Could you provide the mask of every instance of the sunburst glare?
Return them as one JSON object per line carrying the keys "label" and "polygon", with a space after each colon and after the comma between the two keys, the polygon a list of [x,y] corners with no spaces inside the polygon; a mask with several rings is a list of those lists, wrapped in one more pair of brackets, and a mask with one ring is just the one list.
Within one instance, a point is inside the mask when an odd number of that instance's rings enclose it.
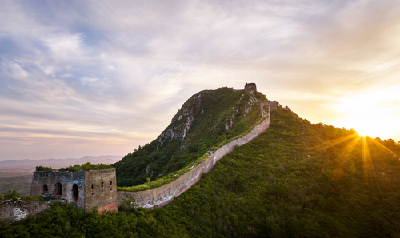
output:
{"label": "sunburst glare", "polygon": [[335,124],[341,127],[344,127],[348,129],[353,128],[361,135],[364,136],[376,137],[380,136],[384,138],[389,138],[393,133],[393,127],[396,123],[392,114],[385,110],[383,101],[386,99],[384,93],[374,92],[360,95],[356,95],[346,98],[342,98],[339,103],[335,107],[336,111],[345,115],[336,121]]}
{"label": "sunburst glare", "polygon": [[353,139],[359,135],[356,134],[352,134],[344,137],[341,137],[332,141],[326,143],[321,145],[316,146],[315,149],[320,150],[325,150],[336,145],[352,139]]}
{"label": "sunburst glare", "polygon": [[386,151],[394,155],[395,156],[397,155],[391,150],[382,144],[378,141],[374,139],[370,140],[381,149]]}
{"label": "sunburst glare", "polygon": [[[375,170],[371,157],[370,151],[367,140],[367,136],[361,136],[361,133],[355,133],[331,141],[328,143],[313,148],[322,151],[320,150],[325,150],[336,145],[346,142],[346,144],[343,149],[339,152],[338,160],[335,164],[333,170],[333,178],[336,179],[340,178],[343,174],[345,170],[344,168],[349,169],[354,172],[355,168],[353,163],[349,163],[349,159],[352,152],[361,140],[361,148],[362,166],[364,178],[365,182],[372,188],[376,189],[380,192],[380,187],[377,182]],[[395,153],[375,139],[369,137],[368,140],[377,145],[377,148],[388,153],[393,154],[396,158],[397,156]],[[325,163],[323,168],[323,172],[327,171],[326,170],[327,163]]]}
{"label": "sunburst glare", "polygon": [[367,141],[365,136],[363,136],[362,139],[362,160],[363,164],[364,178],[365,182],[369,185],[375,185],[376,177],[373,163],[372,162],[370,152]]}

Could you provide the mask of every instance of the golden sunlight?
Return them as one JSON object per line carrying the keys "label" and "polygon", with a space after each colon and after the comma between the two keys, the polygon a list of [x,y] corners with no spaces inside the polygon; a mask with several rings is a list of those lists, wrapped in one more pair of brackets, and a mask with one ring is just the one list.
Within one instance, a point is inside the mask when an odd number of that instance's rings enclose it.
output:
{"label": "golden sunlight", "polygon": [[[333,178],[335,179],[340,178],[343,174],[344,170],[343,169],[345,164],[349,161],[351,152],[355,149],[356,145],[361,141],[362,150],[361,151],[362,162],[364,177],[365,182],[376,189],[380,190],[380,186],[381,185],[377,184],[376,174],[372,160],[366,136],[361,136],[356,133],[351,135],[350,135],[333,140],[323,145],[316,146],[316,150],[317,149],[321,151],[342,143],[346,143],[340,152],[337,162],[339,162],[334,166],[334,170]],[[378,141],[372,138],[368,138],[368,142],[369,141],[378,146],[378,148],[396,156],[396,154]],[[322,169],[324,173],[326,170],[326,165]],[[354,167],[351,169],[355,169]]]}
{"label": "golden sunlight", "polygon": [[370,153],[367,141],[365,136],[363,136],[362,139],[362,159],[363,163],[364,179],[367,184],[372,185],[374,184],[376,180],[375,176],[376,178],[374,167],[372,162]]}
{"label": "golden sunlight", "polygon": [[373,138],[377,137],[386,138],[390,138],[392,134],[393,126],[395,123],[392,116],[384,109],[382,104],[379,103],[380,99],[385,97],[385,95],[381,95],[377,93],[373,93],[369,94],[366,94],[354,96],[342,99],[339,104],[335,105],[335,110],[343,115],[340,119],[336,120],[339,127],[344,127],[348,129],[353,128],[362,136],[369,136]]}

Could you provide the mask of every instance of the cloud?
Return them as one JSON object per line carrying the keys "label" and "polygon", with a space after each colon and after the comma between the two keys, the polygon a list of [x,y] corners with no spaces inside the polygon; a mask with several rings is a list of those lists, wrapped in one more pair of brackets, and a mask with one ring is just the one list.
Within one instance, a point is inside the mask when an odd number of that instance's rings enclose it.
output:
{"label": "cloud", "polygon": [[[270,99],[279,101],[313,122],[335,123],[344,115],[331,106],[340,103],[340,99],[351,98],[355,95],[373,95],[374,90],[392,96],[377,100],[377,105],[393,114],[400,109],[392,90],[398,85],[399,69],[399,27],[400,13],[395,1],[261,1],[172,1],[168,2],[150,1],[122,1],[114,2],[98,0],[60,2],[2,1],[0,7],[5,10],[0,16],[0,118],[1,128],[26,128],[28,132],[8,131],[6,135],[0,136],[0,147],[10,139],[16,149],[20,140],[21,148],[28,142],[33,130],[42,130],[45,135],[43,141],[36,135],[33,140],[38,148],[44,148],[52,136],[61,144],[65,140],[78,151],[90,151],[76,145],[82,142],[94,151],[100,146],[106,145],[95,138],[107,139],[106,134],[95,134],[100,131],[116,131],[112,138],[121,137],[125,142],[132,139],[132,144],[117,147],[126,153],[156,137],[169,123],[171,118],[187,98],[204,89],[212,89],[224,86],[240,88],[247,82],[256,82],[259,89]],[[60,155],[69,152],[60,148]],[[6,157],[0,150],[0,160]],[[65,157],[86,155],[66,155]]]}
{"label": "cloud", "polygon": [[79,56],[79,55],[83,49],[82,48],[82,38],[83,34],[81,33],[77,33],[79,34],[72,34],[58,35],[60,34],[54,35],[56,34],[45,37],[42,37],[41,39],[55,57],[66,57],[70,55],[75,56]]}
{"label": "cloud", "polygon": [[81,79],[83,85],[95,83],[96,82],[100,80],[97,78],[84,77],[82,78]]}

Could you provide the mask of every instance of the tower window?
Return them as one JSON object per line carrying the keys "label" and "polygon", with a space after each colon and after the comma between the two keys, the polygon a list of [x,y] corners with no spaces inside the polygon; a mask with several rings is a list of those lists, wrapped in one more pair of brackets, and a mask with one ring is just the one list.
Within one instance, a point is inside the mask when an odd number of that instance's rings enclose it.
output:
{"label": "tower window", "polygon": [[62,185],[60,183],[56,183],[55,186],[55,195],[62,195]]}
{"label": "tower window", "polygon": [[79,194],[78,189],[78,185],[74,184],[72,188],[73,196],[74,200],[76,201],[78,198]]}
{"label": "tower window", "polygon": [[46,184],[44,186],[43,184],[42,190],[43,195],[44,194],[48,192],[48,188]]}

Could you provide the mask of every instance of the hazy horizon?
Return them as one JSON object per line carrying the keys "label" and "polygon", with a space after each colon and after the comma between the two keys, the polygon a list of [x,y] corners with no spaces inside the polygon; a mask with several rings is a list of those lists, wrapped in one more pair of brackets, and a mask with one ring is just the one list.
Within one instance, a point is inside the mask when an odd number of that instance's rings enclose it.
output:
{"label": "hazy horizon", "polygon": [[13,160],[7,159],[1,159],[0,157],[0,162],[3,161],[19,161],[30,160],[34,161],[43,160],[73,160],[71,159],[79,160],[88,157],[94,158],[105,157],[121,157],[121,160],[124,155],[109,155],[93,156],[87,155],[79,158],[47,158],[39,159],[41,158],[33,159],[17,159]]}
{"label": "hazy horizon", "polygon": [[322,123],[356,130],[372,137],[400,141],[400,74],[399,62],[400,44],[400,3],[396,1],[258,1],[141,1],[73,1],[63,2],[47,1],[7,1],[0,2],[0,125],[0,161],[7,160],[65,158],[79,158],[85,156],[124,155],[153,140],[167,127],[173,116],[188,98],[201,90],[218,88],[226,86],[241,90],[246,82],[255,82],[259,92],[266,94],[267,98],[288,106],[301,117],[313,123]]}

